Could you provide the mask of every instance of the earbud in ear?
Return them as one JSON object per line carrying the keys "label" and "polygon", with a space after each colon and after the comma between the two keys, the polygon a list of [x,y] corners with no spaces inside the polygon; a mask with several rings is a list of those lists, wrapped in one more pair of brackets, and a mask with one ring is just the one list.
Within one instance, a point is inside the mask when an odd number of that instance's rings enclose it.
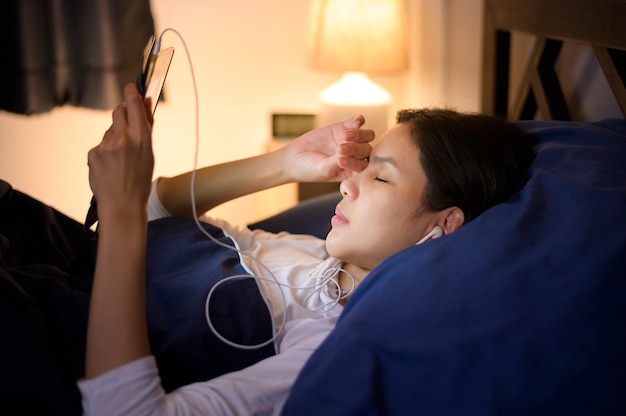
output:
{"label": "earbud in ear", "polygon": [[443,231],[441,227],[437,226],[435,226],[431,232],[431,238],[434,239],[441,237],[443,235]]}
{"label": "earbud in ear", "polygon": [[440,237],[443,235],[443,231],[440,226],[435,226],[432,230],[414,245],[418,245],[430,239],[435,239]]}

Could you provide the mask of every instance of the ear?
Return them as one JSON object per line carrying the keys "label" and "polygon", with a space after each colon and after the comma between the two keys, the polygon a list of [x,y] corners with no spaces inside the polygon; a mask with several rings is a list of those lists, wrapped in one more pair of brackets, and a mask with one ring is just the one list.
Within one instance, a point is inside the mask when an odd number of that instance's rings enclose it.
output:
{"label": "ear", "polygon": [[444,235],[449,234],[457,230],[463,225],[464,221],[464,214],[462,210],[457,207],[451,207],[445,210],[446,214],[442,224],[439,224],[443,231]]}

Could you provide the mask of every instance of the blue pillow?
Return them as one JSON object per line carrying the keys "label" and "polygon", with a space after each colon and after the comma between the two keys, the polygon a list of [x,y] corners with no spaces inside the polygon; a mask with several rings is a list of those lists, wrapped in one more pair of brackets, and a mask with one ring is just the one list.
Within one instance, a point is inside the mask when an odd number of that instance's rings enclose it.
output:
{"label": "blue pillow", "polygon": [[307,234],[315,236],[324,240],[331,228],[330,220],[334,213],[336,206],[342,198],[341,193],[337,191],[328,193],[305,200],[292,207],[270,217],[249,225],[249,229],[260,229],[271,232],[277,233],[282,231],[286,231],[295,234]]}
{"label": "blue pillow", "polygon": [[608,120],[596,123],[554,122],[524,122],[519,125],[538,136],[537,155],[523,190],[450,235],[394,255],[374,270],[348,303],[335,330],[309,360],[297,380],[284,409],[284,415],[356,414],[403,415],[485,415],[626,414],[626,183],[626,120]]}

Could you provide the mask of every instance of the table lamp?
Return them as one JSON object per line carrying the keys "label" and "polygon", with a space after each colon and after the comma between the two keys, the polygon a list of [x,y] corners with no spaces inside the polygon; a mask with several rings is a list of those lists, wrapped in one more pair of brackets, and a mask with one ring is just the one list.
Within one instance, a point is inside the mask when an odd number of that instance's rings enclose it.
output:
{"label": "table lamp", "polygon": [[387,129],[388,109],[392,97],[385,89],[371,81],[367,75],[388,74],[408,69],[406,8],[405,0],[313,0],[310,7],[309,22],[309,47],[311,66],[316,69],[343,73],[342,78],[322,91],[319,97],[321,104],[317,119],[317,125],[324,125],[347,118],[355,114],[363,114],[366,119],[365,127],[375,130],[378,138]]}

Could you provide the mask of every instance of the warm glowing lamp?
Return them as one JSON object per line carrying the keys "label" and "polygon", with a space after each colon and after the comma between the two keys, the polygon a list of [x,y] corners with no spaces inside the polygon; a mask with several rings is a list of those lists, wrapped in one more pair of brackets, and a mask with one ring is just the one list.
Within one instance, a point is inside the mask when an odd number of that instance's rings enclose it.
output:
{"label": "warm glowing lamp", "polygon": [[366,126],[376,131],[378,137],[387,129],[387,114],[391,96],[386,90],[369,79],[367,74],[389,74],[408,69],[406,9],[405,0],[312,0],[310,12],[310,54],[312,68],[343,73],[340,80],[331,85],[320,94],[321,107],[318,117],[318,124],[322,125],[349,117],[359,113],[366,117]]}

